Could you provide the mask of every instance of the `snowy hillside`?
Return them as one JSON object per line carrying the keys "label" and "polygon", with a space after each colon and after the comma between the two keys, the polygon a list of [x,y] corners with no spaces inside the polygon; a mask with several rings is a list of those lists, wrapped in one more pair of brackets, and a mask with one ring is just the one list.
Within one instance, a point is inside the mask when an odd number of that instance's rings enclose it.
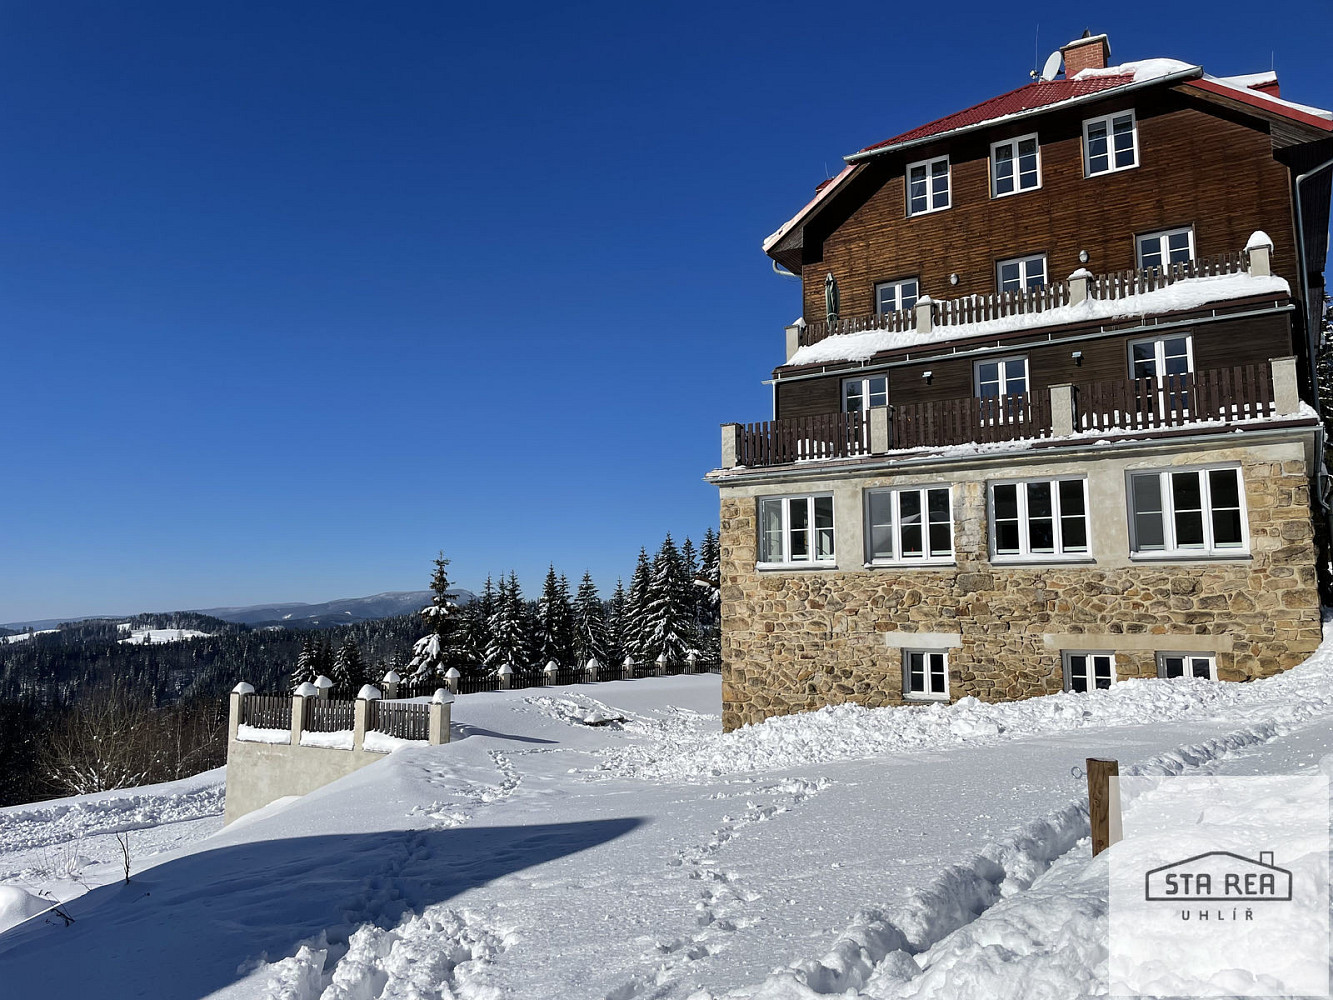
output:
{"label": "snowy hillside", "polygon": [[7,643],[21,642],[30,640],[35,635],[41,635],[52,634],[59,631],[58,629],[43,629],[15,634],[0,636],[0,641]]}
{"label": "snowy hillside", "polygon": [[[415,997],[795,1000],[827,995],[881,997],[1066,997],[1099,992],[1105,905],[1104,872],[1088,860],[1082,780],[1070,772],[1091,755],[1111,756],[1144,773],[1266,773],[1317,769],[1333,735],[1333,650],[1327,646],[1309,663],[1281,677],[1239,686],[1198,680],[1124,682],[1107,691],[991,706],[968,700],[949,707],[866,710],[844,706],[721,735],[717,676],[689,676],[463,696],[455,704],[453,744],[408,748],[301,799],[275,804],[219,832],[217,773],[184,784],[0,810],[0,882],[55,894],[75,923],[41,915],[0,935],[0,976],[15,997],[205,997],[360,1000]],[[133,880],[118,885],[116,829],[132,826]]]}
{"label": "snowy hillside", "polygon": [[133,628],[130,623],[121,623],[117,625],[118,631],[129,633],[129,637],[119,640],[122,644],[134,644],[138,645],[185,641],[190,639],[211,637],[212,633],[191,629],[173,629]]}

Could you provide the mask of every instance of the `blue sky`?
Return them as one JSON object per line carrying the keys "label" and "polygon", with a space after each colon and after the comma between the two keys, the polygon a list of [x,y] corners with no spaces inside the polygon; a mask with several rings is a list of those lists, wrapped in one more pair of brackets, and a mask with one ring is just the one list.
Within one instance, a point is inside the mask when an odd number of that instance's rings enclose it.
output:
{"label": "blue sky", "polygon": [[783,326],[799,313],[797,285],[773,275],[759,245],[853,149],[1026,82],[1039,24],[1038,58],[1089,28],[1109,32],[1116,60],[1163,55],[1199,62],[1217,75],[1277,68],[1287,98],[1333,107],[1326,51],[1327,1],[1281,4],[1281,16],[1256,20],[1251,5],[1116,7],[1042,3],[996,20],[993,4],[918,9],[939,31],[908,25],[894,4],[693,6],[404,3],[8,4],[0,28],[0,327],[2,331],[0,620],[329,598],[425,586],[434,552],[445,550],[463,587],[513,567],[532,591],[549,561],[575,579],[588,568],[605,588],[630,571],[637,549],[717,525],[716,491],[700,479],[718,460],[718,423],[767,417],[771,399],[762,379],[780,359]]}

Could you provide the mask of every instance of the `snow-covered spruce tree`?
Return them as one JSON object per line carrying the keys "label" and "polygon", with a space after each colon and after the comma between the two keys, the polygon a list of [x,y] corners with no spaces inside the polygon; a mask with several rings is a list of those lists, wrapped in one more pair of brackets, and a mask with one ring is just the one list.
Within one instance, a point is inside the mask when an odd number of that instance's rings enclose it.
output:
{"label": "snow-covered spruce tree", "polygon": [[332,673],[330,677],[334,684],[333,692],[342,698],[354,698],[362,686],[367,682],[366,669],[359,646],[354,637],[349,636],[341,646],[336,654]]}
{"label": "snow-covered spruce tree", "polygon": [[527,606],[515,573],[511,572],[507,579],[502,579],[497,596],[495,610],[490,621],[491,643],[487,651],[487,664],[494,671],[507,664],[512,664],[517,671],[523,669],[529,664],[530,650],[530,631]]}
{"label": "snow-covered spruce tree", "polygon": [[717,536],[710,527],[706,531],[701,549],[700,568],[694,582],[698,598],[697,613],[700,652],[704,657],[716,660],[720,657],[720,544]]}
{"label": "snow-covered spruce tree", "polygon": [[570,600],[567,581],[563,576],[557,577],[552,564],[545,579],[542,594],[537,607],[535,639],[536,643],[537,663],[544,664],[553,661],[562,666],[569,667],[574,665],[574,615]]}
{"label": "snow-covered spruce tree", "polygon": [[681,663],[696,644],[691,583],[685,576],[679,551],[669,533],[653,562],[643,619],[642,640],[645,660],[653,661],[663,654],[671,665]]}
{"label": "snow-covered spruce tree", "polygon": [[414,643],[412,660],[408,664],[410,675],[409,680],[414,683],[442,683],[447,670],[452,666],[457,653],[456,633],[459,625],[459,613],[449,593],[450,587],[447,570],[450,561],[440,552],[436,557],[430,586],[432,602],[420,612],[428,633]]}
{"label": "snow-covered spruce tree", "polygon": [[608,661],[618,666],[622,663],[626,654],[623,633],[626,610],[627,595],[622,581],[619,577],[611,599],[606,606],[606,621]]}
{"label": "snow-covered spruce tree", "polygon": [[473,602],[467,606],[468,616],[468,647],[471,654],[459,668],[465,672],[472,670],[483,673],[491,669],[498,669],[500,664],[491,662],[490,657],[495,646],[491,624],[497,608],[498,594],[492,578],[488,574],[482,594]]}
{"label": "snow-covered spruce tree", "polygon": [[329,676],[332,672],[335,656],[331,637],[327,634],[316,641],[315,671],[317,675]]}
{"label": "snow-covered spruce tree", "polygon": [[593,657],[604,666],[613,662],[604,608],[590,574],[586,571],[580,583],[574,603],[575,651],[576,665],[582,670]]}
{"label": "snow-covered spruce tree", "polygon": [[312,682],[317,675],[317,668],[318,655],[315,635],[307,633],[303,639],[301,649],[291,676],[291,685],[294,689],[303,683]]}
{"label": "snow-covered spruce tree", "polygon": [[625,655],[639,662],[645,662],[646,647],[644,643],[646,623],[645,618],[648,602],[648,589],[652,574],[652,568],[645,549],[641,548],[628,592],[625,597],[624,611],[620,621],[622,646]]}

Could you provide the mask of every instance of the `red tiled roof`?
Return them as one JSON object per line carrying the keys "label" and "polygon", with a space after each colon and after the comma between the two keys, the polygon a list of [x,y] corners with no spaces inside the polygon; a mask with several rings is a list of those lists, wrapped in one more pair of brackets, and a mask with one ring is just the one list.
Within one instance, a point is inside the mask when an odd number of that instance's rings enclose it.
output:
{"label": "red tiled roof", "polygon": [[1074,98],[1096,93],[1134,82],[1134,75],[1097,76],[1081,80],[1036,81],[1014,90],[908,131],[889,139],[864,148],[861,152],[867,152],[926,138],[1022,112],[1055,104]]}

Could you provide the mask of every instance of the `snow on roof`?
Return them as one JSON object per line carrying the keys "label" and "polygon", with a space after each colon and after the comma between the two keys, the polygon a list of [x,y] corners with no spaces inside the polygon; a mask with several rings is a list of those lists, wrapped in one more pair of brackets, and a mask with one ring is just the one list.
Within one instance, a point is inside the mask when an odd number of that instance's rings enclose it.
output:
{"label": "snow on roof", "polygon": [[[1201,86],[1205,89],[1227,91],[1245,102],[1259,107],[1268,106],[1274,111],[1289,117],[1300,115],[1311,116],[1324,122],[1312,123],[1329,129],[1327,122],[1333,124],[1333,111],[1288,101],[1255,88],[1255,84],[1240,83],[1247,77],[1214,77],[1204,73],[1201,80],[1196,82],[1196,86]],[[1253,76],[1266,76],[1271,75],[1276,79],[1275,74],[1256,74]]]}
{"label": "snow on roof", "polygon": [[1180,281],[1161,289],[1111,300],[1090,298],[1079,304],[1059,306],[1039,313],[1022,314],[966,324],[937,327],[928,333],[879,330],[831,336],[817,343],[800,348],[783,367],[787,368],[820,363],[866,361],[884,351],[926,347],[957,340],[1088,321],[1120,319],[1201,307],[1209,303],[1264,294],[1291,294],[1287,280],[1277,276],[1257,277],[1240,273]]}
{"label": "snow on roof", "polygon": [[799,212],[763,241],[763,248],[765,252],[808,215],[814,208],[839,187],[842,182],[855,168],[848,164],[833,178],[824,182],[818,187],[814,196]]}
{"label": "snow on roof", "polygon": [[1202,72],[1201,67],[1178,60],[1167,58],[1150,58],[1143,60],[1126,62],[1115,66],[1085,69],[1076,74],[1073,79],[1079,82],[1097,79],[1129,77],[1134,83],[1145,83],[1172,75],[1194,71]]}

